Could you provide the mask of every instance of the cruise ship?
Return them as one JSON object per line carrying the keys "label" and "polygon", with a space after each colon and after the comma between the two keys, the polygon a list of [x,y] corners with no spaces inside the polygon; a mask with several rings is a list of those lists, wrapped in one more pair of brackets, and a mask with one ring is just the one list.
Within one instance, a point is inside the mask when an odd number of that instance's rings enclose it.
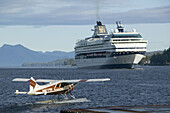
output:
{"label": "cruise ship", "polygon": [[147,43],[147,40],[143,40],[142,36],[134,29],[131,30],[133,31],[125,31],[123,26],[120,21],[116,22],[117,26],[117,27],[114,31],[112,30],[110,34],[107,31],[106,27],[100,22],[102,21],[97,21],[97,23],[92,30],[95,33],[90,37],[88,37],[82,40],[77,41],[75,48],[75,57],[76,63],[78,68],[134,68],[134,65],[138,64],[145,55]]}

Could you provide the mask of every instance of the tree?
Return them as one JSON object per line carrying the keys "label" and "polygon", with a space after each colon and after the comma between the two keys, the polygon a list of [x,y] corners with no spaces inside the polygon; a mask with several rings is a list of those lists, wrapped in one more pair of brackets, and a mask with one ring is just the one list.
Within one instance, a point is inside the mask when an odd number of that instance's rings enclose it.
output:
{"label": "tree", "polygon": [[152,55],[151,59],[149,60],[151,60],[151,64],[156,65],[163,65],[168,64],[169,61],[170,63],[170,47],[166,50],[164,50],[163,54],[159,54],[159,53]]}

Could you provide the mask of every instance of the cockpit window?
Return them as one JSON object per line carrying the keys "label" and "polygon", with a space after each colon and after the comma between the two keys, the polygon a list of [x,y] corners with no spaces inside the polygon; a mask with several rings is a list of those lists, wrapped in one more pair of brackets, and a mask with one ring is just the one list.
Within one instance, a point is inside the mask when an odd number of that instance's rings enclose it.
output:
{"label": "cockpit window", "polygon": [[59,84],[57,84],[56,87],[59,87]]}
{"label": "cockpit window", "polygon": [[63,87],[68,85],[72,83],[70,83],[64,82],[63,84],[62,82],[60,87]]}

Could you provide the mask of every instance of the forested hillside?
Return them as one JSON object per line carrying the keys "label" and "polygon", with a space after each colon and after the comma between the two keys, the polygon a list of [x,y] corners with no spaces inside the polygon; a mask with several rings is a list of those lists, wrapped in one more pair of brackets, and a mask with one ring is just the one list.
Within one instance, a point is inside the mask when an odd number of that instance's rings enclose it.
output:
{"label": "forested hillside", "polygon": [[160,52],[154,53],[154,54],[150,56],[146,55],[146,57],[142,59],[140,63],[138,64],[143,65],[170,65],[170,46],[168,49],[163,51],[162,54]]}

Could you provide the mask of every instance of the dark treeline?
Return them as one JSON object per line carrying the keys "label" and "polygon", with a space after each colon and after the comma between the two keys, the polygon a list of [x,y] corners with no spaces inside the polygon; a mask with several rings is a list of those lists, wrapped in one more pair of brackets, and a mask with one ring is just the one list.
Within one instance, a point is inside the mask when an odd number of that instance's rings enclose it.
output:
{"label": "dark treeline", "polygon": [[38,63],[24,63],[23,62],[22,67],[53,67],[64,66],[68,65],[75,66],[76,65],[75,60],[74,58],[69,58],[71,59],[58,59],[50,62]]}
{"label": "dark treeline", "polygon": [[169,64],[170,62],[170,48],[166,50],[164,50],[163,54],[158,54],[160,53],[152,55],[151,59],[149,60],[151,60],[151,64],[157,64],[155,65],[164,64]]}
{"label": "dark treeline", "polygon": [[158,53],[154,54],[151,56],[147,56],[143,59],[141,61],[139,64],[142,65],[170,65],[170,47],[166,50],[164,50],[162,54]]}

